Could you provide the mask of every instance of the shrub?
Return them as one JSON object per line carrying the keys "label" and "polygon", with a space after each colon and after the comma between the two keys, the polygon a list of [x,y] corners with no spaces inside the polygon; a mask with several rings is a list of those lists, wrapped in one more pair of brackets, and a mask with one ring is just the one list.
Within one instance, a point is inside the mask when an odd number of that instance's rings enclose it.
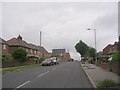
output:
{"label": "shrub", "polygon": [[2,61],[5,62],[12,61],[14,59],[9,55],[2,55]]}
{"label": "shrub", "polygon": [[116,88],[118,85],[115,81],[111,80],[107,80],[109,79],[105,80],[100,82],[99,83],[97,86],[97,90],[101,90],[105,89]]}
{"label": "shrub", "polygon": [[20,48],[16,49],[13,53],[13,55],[12,55],[14,59],[20,62],[26,61],[27,59],[27,54],[26,50],[22,48]]}
{"label": "shrub", "polygon": [[40,58],[39,61],[39,63],[41,63],[46,59],[44,58]]}
{"label": "shrub", "polygon": [[120,62],[120,51],[117,51],[113,53],[113,61],[116,62]]}

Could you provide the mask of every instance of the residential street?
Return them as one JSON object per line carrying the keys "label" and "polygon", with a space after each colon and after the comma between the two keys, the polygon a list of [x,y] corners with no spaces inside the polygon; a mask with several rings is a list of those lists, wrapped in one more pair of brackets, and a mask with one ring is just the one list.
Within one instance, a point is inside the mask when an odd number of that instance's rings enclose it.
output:
{"label": "residential street", "polygon": [[75,61],[71,62],[60,63],[59,65],[49,66],[39,67],[28,69],[27,69],[20,71],[11,72],[4,74],[3,75],[3,88],[16,88],[14,89],[21,88],[92,88],[92,86],[88,78],[85,74],[82,68],[79,63],[80,62]]}

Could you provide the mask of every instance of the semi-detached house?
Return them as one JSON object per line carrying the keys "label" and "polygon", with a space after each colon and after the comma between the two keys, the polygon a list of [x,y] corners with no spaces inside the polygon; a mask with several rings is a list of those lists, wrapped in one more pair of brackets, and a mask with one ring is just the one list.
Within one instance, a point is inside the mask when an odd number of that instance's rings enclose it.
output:
{"label": "semi-detached house", "polygon": [[[47,56],[47,50],[45,48],[41,47],[43,49],[39,49],[38,46],[34,45],[35,44],[28,43],[22,39],[23,38],[19,35],[17,38],[13,37],[13,38],[7,41],[6,41],[2,39],[0,39],[1,41],[2,55],[12,55],[15,49],[20,48],[24,48],[27,52],[28,53],[27,56],[30,57],[44,58],[42,57],[46,58]],[[42,52],[42,56],[41,54]]]}

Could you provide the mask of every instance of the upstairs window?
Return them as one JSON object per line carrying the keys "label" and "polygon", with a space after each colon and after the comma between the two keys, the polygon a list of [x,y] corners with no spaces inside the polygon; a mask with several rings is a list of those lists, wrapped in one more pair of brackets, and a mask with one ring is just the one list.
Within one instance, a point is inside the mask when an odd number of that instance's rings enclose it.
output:
{"label": "upstairs window", "polygon": [[6,45],[4,43],[3,48],[4,49],[6,49]]}

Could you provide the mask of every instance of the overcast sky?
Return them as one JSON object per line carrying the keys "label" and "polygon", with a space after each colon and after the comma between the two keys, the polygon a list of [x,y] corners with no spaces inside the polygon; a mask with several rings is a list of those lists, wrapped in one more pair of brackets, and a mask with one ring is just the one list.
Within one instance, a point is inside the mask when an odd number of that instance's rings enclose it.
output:
{"label": "overcast sky", "polygon": [[[44,46],[50,53],[52,49],[59,48],[64,48],[68,50],[73,58],[77,59],[80,57],[78,53],[76,53],[76,51],[74,47],[80,40],[82,40],[87,44],[93,47],[94,47],[94,28],[96,29],[97,43],[97,51],[101,51],[105,46],[109,44],[112,44],[116,41],[118,41],[118,3],[116,2],[17,2],[5,2],[3,3],[2,4],[2,38],[6,40],[10,39],[11,38],[16,37],[20,34],[23,38],[23,40],[27,41],[28,43],[32,43],[38,45],[39,45],[40,41],[39,36],[39,32],[42,31],[42,46]],[[91,28],[91,31],[88,31],[87,28]]]}

